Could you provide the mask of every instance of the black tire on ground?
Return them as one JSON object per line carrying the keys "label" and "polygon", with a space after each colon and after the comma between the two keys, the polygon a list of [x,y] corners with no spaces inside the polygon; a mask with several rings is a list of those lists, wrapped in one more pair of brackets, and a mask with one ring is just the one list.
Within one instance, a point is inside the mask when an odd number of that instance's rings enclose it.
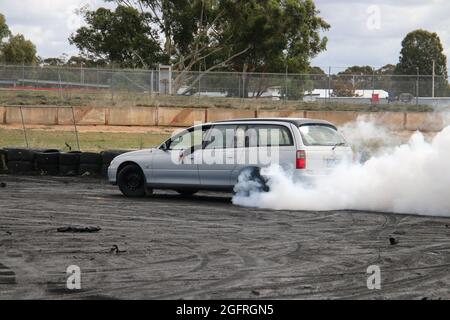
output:
{"label": "black tire on ground", "polygon": [[117,180],[119,188],[123,194],[127,197],[135,198],[138,197],[143,197],[147,194],[146,189],[146,182],[145,177],[141,169],[136,165],[130,164],[122,168],[118,174],[118,178]]}
{"label": "black tire on ground", "polygon": [[60,153],[59,156],[59,162],[60,166],[77,166],[80,164],[80,160],[81,152],[69,152],[67,153]]}
{"label": "black tire on ground", "polygon": [[101,166],[102,164],[103,163],[101,154],[89,152],[84,152],[80,154],[80,164],[85,164],[96,165]]}
{"label": "black tire on ground", "polygon": [[96,176],[100,175],[101,167],[101,165],[91,164],[85,164],[83,163],[79,165],[79,174],[82,175]]}
{"label": "black tire on ground", "polygon": [[59,170],[59,174],[62,176],[77,176],[79,172],[79,165],[61,165],[60,163]]}
{"label": "black tire on ground", "polygon": [[33,162],[35,158],[35,153],[33,150],[23,149],[12,148],[8,148],[6,149],[5,149],[7,157],[7,161],[16,161]]}
{"label": "black tire on ground", "polygon": [[37,153],[60,153],[60,150],[56,149],[30,149],[33,151]]}
{"label": "black tire on ground", "polygon": [[36,153],[35,158],[36,166],[38,170],[41,168],[52,165],[54,166],[58,166],[59,162],[59,158],[60,154],[59,151],[57,152],[42,152]]}
{"label": "black tire on ground", "polygon": [[234,193],[242,194],[247,196],[254,192],[268,192],[271,190],[267,184],[267,179],[262,176],[260,172],[260,168],[256,167],[250,167],[252,168],[247,168],[242,171],[240,175],[245,175],[245,181],[247,182],[239,186],[239,190],[236,190],[236,188],[239,184],[239,183],[235,186]]}
{"label": "black tire on ground", "polygon": [[13,174],[25,173],[29,173],[34,171],[34,163],[29,161],[8,161],[7,163],[8,171]]}
{"label": "black tire on ground", "polygon": [[102,152],[101,151],[102,161],[103,165],[109,165],[115,157],[127,152],[129,151],[119,150],[107,150]]}
{"label": "black tire on ground", "polygon": [[196,194],[199,190],[189,189],[183,189],[178,190],[174,190],[183,197],[191,197]]}
{"label": "black tire on ground", "polygon": [[0,172],[3,172],[7,170],[6,161],[6,151],[2,149],[0,149]]}
{"label": "black tire on ground", "polygon": [[103,164],[101,169],[101,173],[102,177],[107,178],[108,178],[108,172],[109,164]]}
{"label": "black tire on ground", "polygon": [[59,166],[54,164],[37,164],[36,167],[37,172],[41,175],[46,175],[55,176],[59,174]]}

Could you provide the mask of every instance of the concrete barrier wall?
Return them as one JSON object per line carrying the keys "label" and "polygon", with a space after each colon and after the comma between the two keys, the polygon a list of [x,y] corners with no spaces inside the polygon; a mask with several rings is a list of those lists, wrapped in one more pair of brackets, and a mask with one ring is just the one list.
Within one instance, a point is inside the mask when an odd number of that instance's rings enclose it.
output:
{"label": "concrete barrier wall", "polygon": [[0,124],[5,124],[6,122],[6,112],[5,107],[0,107]]}
{"label": "concrete barrier wall", "polygon": [[430,131],[434,132],[436,131],[440,131],[446,126],[450,125],[450,118],[449,114],[443,113],[426,113],[412,112],[405,114],[406,118],[405,129],[410,131],[414,131],[418,130],[423,131]]}
{"label": "concrete barrier wall", "polygon": [[197,123],[202,123],[206,122],[205,109],[189,108],[179,108],[161,107],[157,107],[157,126],[187,127],[192,126]]}
{"label": "concrete barrier wall", "polygon": [[68,125],[73,124],[73,118],[75,114],[76,123],[79,125],[106,125],[106,108],[92,107],[74,107],[72,113],[72,108],[58,108],[58,124],[63,125]]}
{"label": "concrete barrier wall", "polygon": [[26,124],[51,125],[58,124],[58,109],[53,107],[41,107],[37,108],[17,107],[6,107],[6,112],[5,123],[10,124],[22,124],[22,116],[23,114],[23,119]]}
{"label": "concrete barrier wall", "polygon": [[305,111],[285,110],[283,111],[258,111],[257,113],[257,117],[260,118],[270,118],[283,117],[300,118],[304,118],[306,117],[306,113]]}
{"label": "concrete barrier wall", "polygon": [[221,121],[226,120],[232,119],[247,118],[253,118],[257,117],[257,112],[254,110],[241,110],[237,109],[217,108],[210,108],[212,109],[207,109],[206,114],[206,118],[207,122]]}
{"label": "concrete barrier wall", "polygon": [[126,107],[124,108],[118,107],[116,108],[108,108],[106,111],[106,124],[116,126],[155,126],[157,123],[157,108],[141,107]]}
{"label": "concrete barrier wall", "polygon": [[[111,107],[107,108],[93,107],[73,107],[73,113],[71,107],[24,107],[22,109],[25,124],[52,125],[72,125],[74,121],[73,116],[74,112],[76,125],[103,125],[126,126],[157,126],[188,127],[198,123],[210,122],[240,118],[271,117],[291,117],[321,119],[329,121],[339,126],[352,122],[359,118],[366,119],[391,129],[400,131],[405,130],[413,131],[417,130],[434,132],[442,130],[445,126],[450,125],[450,117],[448,113],[392,112],[365,112],[343,111],[297,111],[293,110],[275,111],[261,111],[220,108],[203,109],[199,108],[143,107]],[[0,124],[21,124],[20,107],[0,107]]]}
{"label": "concrete barrier wall", "polygon": [[343,111],[307,111],[305,116],[306,118],[317,119],[325,120],[331,122],[336,125],[339,126],[346,124],[346,123],[356,121],[357,117],[363,114],[366,115],[366,113],[351,112]]}

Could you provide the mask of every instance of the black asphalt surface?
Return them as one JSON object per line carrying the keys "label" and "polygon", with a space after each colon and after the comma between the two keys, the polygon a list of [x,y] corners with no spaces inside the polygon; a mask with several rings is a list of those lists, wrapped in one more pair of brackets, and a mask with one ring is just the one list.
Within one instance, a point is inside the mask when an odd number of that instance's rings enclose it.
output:
{"label": "black asphalt surface", "polygon": [[[98,179],[86,178],[16,177],[0,175],[0,181],[5,184],[0,190],[0,299],[246,299],[423,299],[450,299],[450,219],[350,211],[326,212],[275,211],[244,208],[232,205],[229,194],[201,193],[189,199],[184,199],[174,193],[162,191],[151,197],[136,200],[124,198],[116,188]],[[69,290],[66,286],[66,268],[74,264],[81,268],[81,290]],[[378,265],[381,270],[381,290],[368,290],[366,269],[371,265]],[[99,232],[58,232],[58,228],[71,231],[70,226],[84,226],[87,231],[100,227]]]}

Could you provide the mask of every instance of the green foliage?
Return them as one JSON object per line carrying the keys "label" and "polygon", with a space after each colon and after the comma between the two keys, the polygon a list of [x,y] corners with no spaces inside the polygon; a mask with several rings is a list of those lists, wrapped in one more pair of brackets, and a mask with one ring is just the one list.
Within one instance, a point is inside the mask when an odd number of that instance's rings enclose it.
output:
{"label": "green foliage", "polygon": [[337,73],[340,75],[372,75],[376,72],[375,71],[371,66],[354,66],[347,68],[345,71]]}
{"label": "green foliage", "polygon": [[0,43],[1,43],[3,39],[11,35],[9,28],[6,23],[6,20],[3,14],[0,13]]}
{"label": "green foliage", "polygon": [[322,18],[318,17],[318,13],[313,2],[309,0],[289,0],[285,1],[263,0],[238,1],[230,0],[222,0],[220,5],[224,13],[223,24],[224,39],[230,39],[228,46],[234,47],[236,52],[249,47],[249,51],[235,59],[232,69],[236,71],[265,72],[285,72],[287,66],[290,73],[306,72],[308,68],[310,59],[326,48],[327,38],[320,37],[320,31],[326,30],[330,27]]}
{"label": "green foliage", "polygon": [[[442,44],[438,35],[425,30],[420,29],[409,33],[402,42],[402,49],[400,55],[400,60],[396,67],[395,74],[404,75],[415,75],[417,74],[430,76],[433,72],[433,60],[435,63],[435,75],[437,76],[435,86],[435,91],[443,92],[448,90],[448,84],[447,59]],[[424,83],[419,83],[419,96],[432,96],[432,91],[431,80]],[[409,83],[405,86],[399,86],[397,89],[398,92],[407,92],[415,95],[417,88]]]}
{"label": "green foliage", "polygon": [[[140,0],[133,1],[120,0],[105,0],[119,4],[115,12],[105,9],[84,13],[88,26],[80,28],[70,39],[84,54],[109,60],[115,62],[119,61],[130,66],[143,66],[142,60],[157,63],[172,63],[175,69],[180,71],[217,70],[258,72],[284,72],[287,66],[290,73],[306,71],[309,66],[309,60],[326,48],[327,38],[321,37],[320,32],[329,28],[328,24],[321,18],[312,0],[288,0],[284,1],[264,0]],[[133,53],[137,52],[144,59],[136,59]],[[130,21],[124,23],[125,15]]]}
{"label": "green foliage", "polygon": [[19,34],[14,36],[11,36],[8,42],[2,45],[2,61],[11,64],[33,64],[37,62],[36,49],[35,45],[30,41],[25,39],[23,35]]}
{"label": "green foliage", "polygon": [[307,73],[313,75],[326,75],[325,71],[319,67],[315,66],[310,66],[308,69]]}
{"label": "green foliage", "polygon": [[435,61],[435,70],[437,75],[447,76],[447,60],[440,39],[436,33],[432,33],[425,30],[416,30],[407,35],[402,42],[402,49],[400,55],[400,59],[399,63],[396,67],[396,73],[404,75],[417,75],[417,68],[419,68],[419,73],[423,75],[431,75],[433,60]]}
{"label": "green foliage", "polygon": [[161,61],[162,57],[161,50],[157,41],[157,36],[151,28],[149,24],[150,16],[133,8],[122,6],[118,6],[115,11],[101,8],[95,11],[89,11],[84,13],[84,17],[88,25],[80,28],[69,39],[70,43],[76,45],[88,58],[96,60],[107,60],[121,67],[149,67]]}
{"label": "green foliage", "polygon": [[391,75],[395,74],[396,66],[392,64],[388,64],[384,66],[377,70],[376,69],[376,74],[383,75]]}

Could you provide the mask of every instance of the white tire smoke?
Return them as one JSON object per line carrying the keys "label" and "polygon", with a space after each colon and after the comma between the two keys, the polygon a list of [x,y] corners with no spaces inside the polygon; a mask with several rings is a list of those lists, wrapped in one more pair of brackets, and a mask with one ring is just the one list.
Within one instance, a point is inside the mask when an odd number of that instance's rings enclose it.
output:
{"label": "white tire smoke", "polygon": [[[435,136],[431,142],[426,142],[423,133],[417,132],[411,137],[408,143],[379,150],[364,163],[343,163],[330,175],[315,181],[313,186],[300,181],[294,181],[292,172],[287,172],[275,165],[261,170],[261,174],[268,179],[267,184],[270,188],[270,192],[253,192],[247,195],[237,193],[233,200],[234,204],[244,206],[265,208],[279,210],[297,210],[318,211],[341,210],[358,210],[412,214],[444,216],[450,216],[450,125]],[[247,189],[243,184],[248,183],[243,177],[239,182],[237,188]],[[354,129],[365,129],[357,125]]]}

